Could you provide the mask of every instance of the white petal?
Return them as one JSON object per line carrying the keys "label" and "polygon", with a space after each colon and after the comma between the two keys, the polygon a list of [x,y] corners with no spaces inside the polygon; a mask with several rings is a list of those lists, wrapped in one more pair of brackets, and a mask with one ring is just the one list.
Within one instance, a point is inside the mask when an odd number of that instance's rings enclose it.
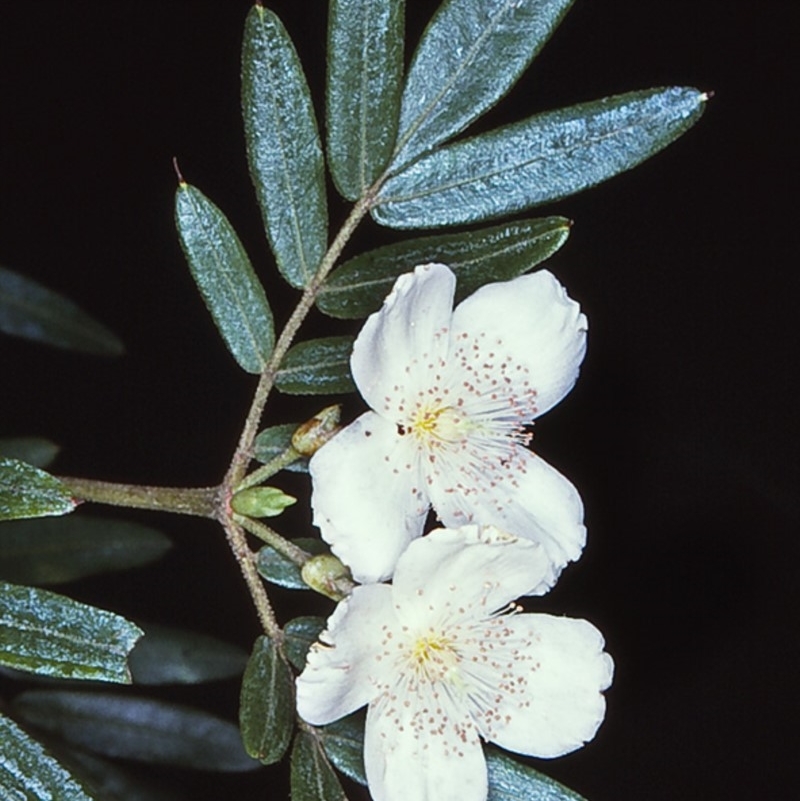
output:
{"label": "white petal", "polygon": [[477,474],[473,480],[475,491],[468,494],[447,491],[447,485],[435,482],[429,488],[432,503],[437,514],[445,525],[454,527],[467,521],[486,525],[493,524],[515,536],[529,539],[542,545],[551,563],[551,569],[538,586],[525,591],[534,594],[543,594],[555,583],[561,570],[569,562],[578,559],[585,544],[586,530],[583,524],[583,506],[580,496],[572,483],[540,457],[522,448],[518,448],[510,469],[503,473],[495,472],[492,480],[482,481]]}
{"label": "white petal", "polygon": [[459,620],[487,617],[521,595],[528,593],[540,583],[549,570],[549,562],[541,547],[530,541],[513,537],[493,527],[464,526],[458,529],[439,529],[412,543],[398,561],[393,582],[394,597],[398,616],[409,626],[418,626],[427,622],[452,624]]}
{"label": "white petal", "polygon": [[429,364],[436,364],[447,355],[455,281],[453,273],[444,265],[430,264],[417,267],[414,271],[399,277],[380,310],[369,317],[355,341],[351,361],[352,374],[362,396],[372,409],[380,413],[384,410],[387,396],[415,396],[417,391],[428,387],[431,379]]}
{"label": "white petal", "polygon": [[587,321],[578,304],[568,297],[562,285],[546,269],[505,282],[487,284],[459,304],[453,315],[452,334],[455,342],[465,335],[467,341],[474,339],[476,345],[493,352],[499,362],[507,361],[506,375],[521,385],[515,388],[522,397],[530,387],[536,391],[536,409],[532,417],[542,414],[564,397],[575,383],[586,348]]}
{"label": "white petal", "polygon": [[300,716],[312,725],[324,725],[347,715],[370,702],[376,695],[375,683],[384,677],[388,663],[377,659],[379,655],[382,627],[394,618],[391,597],[391,589],[388,585],[377,584],[356,588],[347,599],[339,603],[320,638],[320,643],[314,644],[309,651],[306,666],[296,682],[297,709]]}
{"label": "white petal", "polygon": [[336,555],[349,566],[356,580],[362,583],[378,581],[392,576],[397,559],[411,540],[421,534],[429,502],[418,464],[418,453],[410,438],[398,435],[395,425],[369,411],[341,431],[312,457],[309,466],[313,484],[311,503],[316,524]]}
{"label": "white petal", "polygon": [[[509,666],[502,675],[490,721],[484,716],[480,726],[484,737],[511,751],[541,757],[556,757],[577,749],[594,736],[605,714],[605,700],[601,692],[610,686],[613,674],[613,660],[603,651],[604,641],[599,631],[587,621],[539,614],[521,614],[496,621],[507,629]],[[495,649],[494,657],[501,663],[502,658]]]}
{"label": "white petal", "polygon": [[384,698],[369,707],[366,721],[364,759],[369,788],[373,801],[485,801],[488,787],[485,759],[476,730],[464,716],[464,710],[436,710],[436,704],[448,705],[443,701],[436,701],[431,695],[429,704],[422,705],[415,697],[408,707],[401,701]]}

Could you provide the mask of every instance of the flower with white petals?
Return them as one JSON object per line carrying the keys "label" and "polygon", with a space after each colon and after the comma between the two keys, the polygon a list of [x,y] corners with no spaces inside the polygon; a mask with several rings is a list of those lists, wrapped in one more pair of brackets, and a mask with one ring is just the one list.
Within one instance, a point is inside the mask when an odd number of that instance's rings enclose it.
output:
{"label": "flower with white petals", "polygon": [[515,752],[542,757],[556,757],[578,748],[593,737],[605,714],[603,691],[610,686],[614,668],[600,632],[587,621],[541,614],[520,613],[512,600],[532,589],[549,568],[541,545],[505,534],[494,528],[471,525],[454,530],[440,529],[412,543],[398,561],[392,585],[374,584],[359,587],[336,608],[318,642],[309,651],[306,667],[297,680],[297,706],[300,716],[313,725],[325,725],[367,704],[364,755],[367,780],[374,801],[483,801],[487,795],[487,771],[480,738]]}
{"label": "flower with white petals", "polygon": [[365,413],[326,444],[311,460],[313,518],[323,537],[361,583],[390,578],[397,560],[410,541],[422,534],[426,516],[431,504],[444,525],[495,524],[512,534],[542,543],[551,566],[533,593],[547,591],[565,565],[579,557],[585,541],[582,504],[576,489],[567,479],[526,447],[531,437],[524,428],[563,398],[575,383],[585,351],[587,320],[552,274],[544,270],[509,281],[485,285],[452,310],[456,277],[445,265],[428,264],[400,277],[380,310],[369,317],[355,342],[350,364],[354,380],[372,411]]}

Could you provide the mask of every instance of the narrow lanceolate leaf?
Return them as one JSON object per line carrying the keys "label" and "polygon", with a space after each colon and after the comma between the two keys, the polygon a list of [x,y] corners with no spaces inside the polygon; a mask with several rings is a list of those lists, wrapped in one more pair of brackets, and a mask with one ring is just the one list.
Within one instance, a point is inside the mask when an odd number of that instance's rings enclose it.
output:
{"label": "narrow lanceolate leaf", "polygon": [[124,352],[124,345],[111,331],[88,315],[70,300],[26,277],[0,266],[0,331],[9,334],[65,349],[106,356],[118,356]]}
{"label": "narrow lanceolate leaf", "polygon": [[256,769],[259,765],[245,754],[236,724],[199,710],[150,699],[117,695],[109,693],[77,691],[34,690],[22,693],[14,698],[11,708],[20,719],[64,740],[68,743],[102,755],[150,763],[205,770],[238,772]]}
{"label": "narrow lanceolate leaf", "polygon": [[15,459],[0,457],[0,521],[7,520],[62,515],[73,511],[76,504],[68,488],[55,478],[42,470]]}
{"label": "narrow lanceolate leaf", "polygon": [[[289,423],[269,427],[258,434],[254,443],[254,458],[260,462],[266,463],[285,452],[292,445],[292,437],[300,423]],[[287,465],[284,469],[296,472],[308,472],[308,458],[302,457]]]}
{"label": "narrow lanceolate leaf", "polygon": [[362,318],[379,309],[400,274],[411,271],[417,265],[433,262],[446,263],[457,276],[456,300],[461,300],[487,282],[508,280],[526,272],[549,257],[561,247],[568,237],[571,222],[561,216],[512,222],[478,231],[426,237],[384,246],[355,257],[338,268],[325,283],[316,301],[320,310],[333,317],[348,319]]}
{"label": "narrow lanceolate leaf", "polygon": [[129,663],[134,683],[149,685],[176,684],[194,684],[234,677],[243,673],[248,657],[247,653],[237,646],[200,633],[148,624],[145,629],[145,634],[130,654]]}
{"label": "narrow lanceolate leaf", "polygon": [[129,683],[131,679],[127,663],[128,654],[143,633],[138,627],[116,614],[80,603],[49,591],[0,582],[0,664],[16,669],[53,677]]}
{"label": "narrow lanceolate leaf", "polygon": [[297,731],[291,755],[290,792],[291,801],[347,801],[343,788],[314,735],[305,731]]}
{"label": "narrow lanceolate leaf", "polygon": [[518,801],[522,799],[529,801],[587,801],[584,797],[567,788],[550,778],[525,765],[521,764],[492,748],[487,748],[486,756],[488,775],[489,791],[487,801]]}
{"label": "narrow lanceolate leaf", "polygon": [[[286,556],[268,545],[264,545],[258,552],[256,564],[259,574],[265,579],[270,582],[289,589],[308,589],[308,585],[303,580],[301,574],[301,568]],[[297,538],[290,541],[295,545],[312,554],[319,554],[328,552],[328,547],[320,538]]]}
{"label": "narrow lanceolate leaf", "polygon": [[288,282],[295,287],[304,287],[315,273],[327,247],[327,211],[322,150],[308,86],[295,49],[281,21],[273,12],[257,4],[251,11],[246,20],[242,58],[242,101],[248,161],[267,234],[281,272]]}
{"label": "narrow lanceolate leaf", "polygon": [[40,745],[8,718],[0,715],[0,798],[10,801],[92,801],[92,799],[67,771]]}
{"label": "narrow lanceolate leaf", "polygon": [[281,759],[288,748],[294,725],[294,682],[290,668],[271,638],[263,636],[257,639],[246,668],[241,689],[239,719],[242,739],[248,754],[264,764],[273,764]]}
{"label": "narrow lanceolate leaf", "polygon": [[275,385],[281,391],[288,394],[335,394],[355,391],[349,364],[354,338],[346,336],[336,336],[300,342],[289,350],[276,377]]}
{"label": "narrow lanceolate leaf", "polygon": [[46,438],[38,437],[11,437],[9,438],[0,438],[0,456],[19,460],[40,468],[45,468],[54,460],[60,450],[59,446]]}
{"label": "narrow lanceolate leaf", "polygon": [[573,0],[445,0],[424,32],[411,63],[403,93],[397,154],[391,163],[394,170],[456,134],[493,105],[509,90],[541,49],[565,14]]}
{"label": "narrow lanceolate leaf", "polygon": [[326,754],[334,766],[347,777],[363,785],[367,784],[363,757],[364,747],[364,739],[365,717],[362,712],[358,712],[318,729],[321,742]]}
{"label": "narrow lanceolate leaf", "polygon": [[326,619],[315,616],[302,616],[289,621],[284,629],[285,638],[284,643],[284,650],[292,665],[301,671],[305,668],[307,654],[310,647],[319,637],[326,625]]}
{"label": "narrow lanceolate leaf", "polygon": [[473,222],[512,213],[573,194],[633,167],[671,143],[695,123],[703,111],[707,95],[695,89],[678,87],[630,93],[538,115],[530,119],[433,151],[385,183],[372,216],[382,224],[397,228],[432,227]]}
{"label": "narrow lanceolate leaf", "polygon": [[176,222],[182,245],[194,279],[221,335],[236,360],[243,369],[252,373],[261,372],[271,353],[274,343],[274,328],[272,314],[263,288],[237,235],[223,213],[197,189],[181,182],[176,195]]}
{"label": "narrow lanceolate leaf", "polygon": [[394,147],[399,114],[403,53],[404,0],[332,0],[329,7],[328,48],[328,66],[326,92],[327,110],[327,144],[329,164],[334,182],[342,196],[355,201],[373,184],[387,164]]}
{"label": "narrow lanceolate leaf", "polygon": [[18,583],[39,585],[64,583],[88,576],[140,566],[159,559],[171,546],[170,540],[158,531],[140,524],[121,520],[76,516],[5,522],[0,528],[0,578]]}

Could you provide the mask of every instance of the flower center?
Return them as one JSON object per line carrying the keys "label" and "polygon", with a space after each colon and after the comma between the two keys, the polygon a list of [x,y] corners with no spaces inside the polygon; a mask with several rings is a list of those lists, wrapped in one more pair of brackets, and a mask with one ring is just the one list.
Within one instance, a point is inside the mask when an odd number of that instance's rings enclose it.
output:
{"label": "flower center", "polygon": [[455,642],[443,635],[429,634],[418,637],[412,642],[408,656],[409,662],[418,679],[426,680],[431,683],[439,681],[452,681],[457,675],[457,670],[460,660],[455,649]]}
{"label": "flower center", "polygon": [[463,425],[465,421],[463,415],[459,415],[453,407],[443,406],[420,406],[412,412],[409,422],[405,428],[414,435],[420,445],[434,447],[438,445],[455,443],[463,437]]}

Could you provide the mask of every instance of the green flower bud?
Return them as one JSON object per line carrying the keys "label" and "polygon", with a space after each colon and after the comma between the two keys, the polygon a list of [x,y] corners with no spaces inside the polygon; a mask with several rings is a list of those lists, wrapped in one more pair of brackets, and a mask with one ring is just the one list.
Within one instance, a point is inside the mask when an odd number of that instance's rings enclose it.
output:
{"label": "green flower bud", "polygon": [[248,488],[240,491],[232,497],[231,506],[234,512],[252,518],[279,516],[285,508],[294,504],[297,499],[274,487],[263,486]]}
{"label": "green flower bud", "polygon": [[355,585],[353,581],[349,570],[338,558],[331,554],[321,554],[312,557],[302,566],[301,575],[306,584],[316,591],[336,601],[342,600],[350,594]]}
{"label": "green flower bud", "polygon": [[340,405],[332,405],[324,409],[297,428],[292,437],[292,447],[303,456],[311,456],[338,432],[341,409]]}

